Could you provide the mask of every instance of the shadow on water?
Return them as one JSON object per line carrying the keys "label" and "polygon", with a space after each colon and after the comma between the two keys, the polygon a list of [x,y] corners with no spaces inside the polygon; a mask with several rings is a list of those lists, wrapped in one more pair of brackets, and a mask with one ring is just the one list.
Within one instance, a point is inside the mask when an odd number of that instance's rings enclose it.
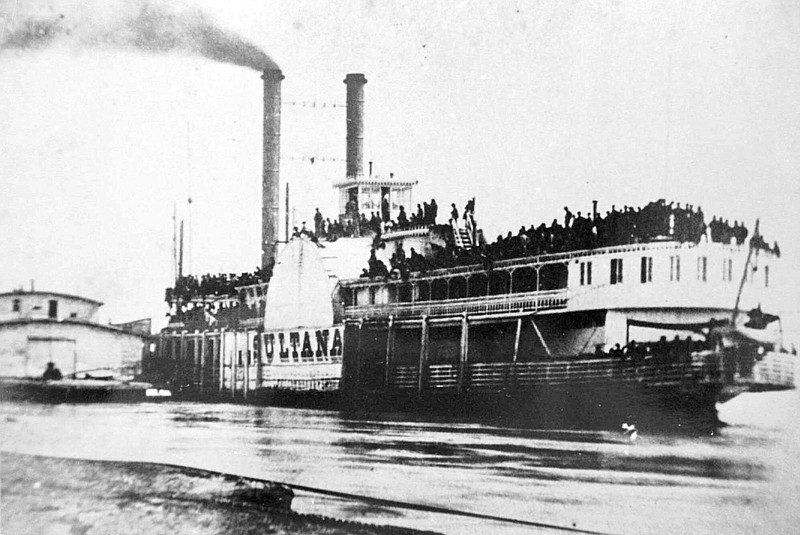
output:
{"label": "shadow on water", "polygon": [[[241,407],[229,414],[203,410],[198,406],[184,406],[170,416],[172,421],[191,426],[223,422],[263,428],[278,424],[286,429],[294,425],[293,420],[304,428],[335,429],[337,436],[329,443],[350,456],[385,466],[400,464],[412,467],[456,468],[470,470],[488,470],[497,475],[513,478],[534,477],[541,480],[608,481],[615,474],[633,474],[637,477],[623,479],[627,483],[642,484],[649,478],[658,477],[664,485],[664,475],[736,481],[762,481],[766,478],[764,466],[758,460],[720,454],[726,449],[734,449],[744,441],[751,447],[758,447],[757,442],[768,443],[769,439],[758,433],[751,436],[737,426],[737,445],[724,438],[725,427],[699,432],[694,428],[678,428],[667,431],[648,429],[644,445],[632,442],[622,429],[607,430],[585,429],[532,429],[524,427],[501,427],[462,418],[401,413],[345,415],[333,412],[254,407],[242,411]],[[696,446],[709,445],[716,453],[693,451]],[[678,479],[669,481],[671,486],[687,484]]]}
{"label": "shadow on water", "polygon": [[[530,474],[529,469],[548,469],[614,472],[632,472],[676,476],[688,476],[727,480],[762,480],[764,468],[761,464],[732,459],[683,457],[678,455],[629,455],[622,451],[598,451],[551,448],[511,444],[464,443],[460,444],[394,440],[371,443],[362,441],[340,440],[336,444],[359,455],[380,454],[370,456],[371,462],[392,464],[399,463],[416,466],[439,466],[456,465],[463,468],[480,469],[487,466],[496,467],[498,471],[510,476],[524,477]],[[543,473],[542,478],[564,479],[565,475],[549,476]],[[514,468],[503,467],[502,463],[513,462]]]}
{"label": "shadow on water", "polygon": [[218,422],[222,420],[219,417],[208,414],[178,414],[172,417],[172,421],[182,423],[197,423]]}

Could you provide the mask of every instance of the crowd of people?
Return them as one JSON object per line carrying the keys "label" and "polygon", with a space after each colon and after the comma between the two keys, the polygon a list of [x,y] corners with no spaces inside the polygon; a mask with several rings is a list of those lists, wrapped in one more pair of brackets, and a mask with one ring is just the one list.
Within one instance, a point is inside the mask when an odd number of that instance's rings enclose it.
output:
{"label": "crowd of people", "polygon": [[[361,276],[374,277],[395,271],[402,277],[412,272],[474,264],[483,264],[489,268],[495,261],[531,256],[663,240],[698,243],[704,238],[716,243],[746,244],[749,233],[747,227],[735,220],[733,224],[716,216],[707,224],[702,208],[672,203],[661,199],[639,208],[624,206],[620,211],[614,206],[603,216],[597,213],[574,214],[568,207],[564,207],[563,223],[555,218],[549,226],[543,223],[520,228],[516,235],[510,232],[505,236],[499,235],[493,243],[484,243],[480,239],[470,250],[457,247],[453,239],[443,248],[434,247],[430,257],[424,257],[412,250],[408,257],[400,247],[387,264],[373,254]],[[759,234],[752,237],[752,246],[781,255],[777,242],[770,246]],[[474,199],[467,203],[463,215],[465,226],[474,225]],[[450,221],[459,220],[459,212],[453,203]],[[422,207],[423,217],[426,210]]]}
{"label": "crowd of people", "polygon": [[380,235],[383,231],[394,230],[402,230],[415,227],[436,225],[438,206],[434,198],[430,203],[417,204],[416,212],[409,215],[406,211],[405,206],[399,206],[398,214],[396,219],[391,219],[387,199],[384,199],[384,205],[379,212],[371,211],[368,217],[364,212],[359,213],[355,201],[349,201],[345,208],[345,215],[342,222],[337,219],[333,221],[323,216],[318,207],[314,215],[314,231],[305,228],[305,221],[301,230],[295,229],[296,233],[305,234],[330,241],[334,241],[340,238],[366,236],[371,234]]}
{"label": "crowd of people", "polygon": [[[489,247],[491,258],[495,260],[533,255],[565,252],[575,250],[649,242],[661,239],[697,243],[706,236],[711,242],[745,244],[749,232],[745,225],[735,221],[732,226],[729,221],[715,217],[707,224],[701,207],[684,206],[660,199],[638,208],[624,206],[621,211],[614,207],[603,216],[597,213],[584,215],[579,211],[576,216],[568,207],[564,207],[563,225],[555,218],[549,226],[542,223],[538,226],[521,227],[516,235],[510,232],[504,238],[501,234]],[[779,254],[777,243],[770,247],[759,235],[754,245]]]}
{"label": "crowd of people", "polygon": [[165,302],[179,301],[184,303],[189,302],[197,298],[220,297],[233,297],[237,295],[236,287],[258,284],[268,281],[271,274],[262,268],[258,268],[252,272],[237,274],[232,273],[228,274],[206,274],[198,278],[193,275],[182,276],[177,279],[174,287],[166,289]]}
{"label": "crowd of people", "polygon": [[638,366],[649,360],[655,364],[685,364],[690,362],[692,353],[711,349],[708,342],[700,340],[694,340],[689,336],[682,340],[679,335],[675,335],[674,340],[668,341],[665,335],[655,342],[638,342],[631,340],[623,346],[616,344],[606,352],[601,344],[596,346],[594,356],[598,358],[611,358],[622,362],[626,362],[633,366]]}
{"label": "crowd of people", "polygon": [[314,217],[314,231],[307,229],[304,221],[300,230],[295,228],[295,235],[300,234],[305,234],[313,238],[323,238],[331,242],[343,238],[365,236],[372,232],[380,232],[380,217],[379,219],[373,211],[371,218],[368,219],[365,214],[355,214],[351,217],[344,218],[343,222],[337,219],[331,222],[330,218],[325,218],[317,207]]}
{"label": "crowd of people", "polygon": [[237,301],[231,301],[227,303],[208,303],[202,304],[190,302],[171,307],[168,314],[170,321],[183,323],[184,327],[189,330],[211,327],[237,327],[241,321],[256,318],[263,318],[264,308],[262,304],[247,304]]}
{"label": "crowd of people", "polygon": [[381,243],[372,249],[368,263],[368,267],[362,270],[361,277],[371,278],[396,276],[406,281],[412,272],[426,272],[431,270],[449,268],[464,265],[484,264],[489,269],[492,260],[486,256],[486,245],[470,249],[459,248],[449,241],[445,247],[432,246],[432,254],[428,257],[417,252],[413,246],[407,255],[403,247],[398,247],[387,261],[386,255],[380,253],[385,250],[385,244]]}

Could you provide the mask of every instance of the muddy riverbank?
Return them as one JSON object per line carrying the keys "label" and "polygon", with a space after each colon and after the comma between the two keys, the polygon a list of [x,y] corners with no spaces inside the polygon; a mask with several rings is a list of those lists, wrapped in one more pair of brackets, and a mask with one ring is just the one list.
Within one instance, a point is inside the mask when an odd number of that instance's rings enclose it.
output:
{"label": "muddy riverbank", "polygon": [[0,531],[5,534],[105,534],[118,533],[151,535],[155,533],[188,534],[255,534],[272,533],[317,534],[411,535],[425,532],[402,528],[341,521],[321,516],[298,514],[291,510],[292,490],[279,484],[259,482],[232,476],[222,476],[200,470],[147,463],[87,461],[2,452],[0,476],[2,512]]}

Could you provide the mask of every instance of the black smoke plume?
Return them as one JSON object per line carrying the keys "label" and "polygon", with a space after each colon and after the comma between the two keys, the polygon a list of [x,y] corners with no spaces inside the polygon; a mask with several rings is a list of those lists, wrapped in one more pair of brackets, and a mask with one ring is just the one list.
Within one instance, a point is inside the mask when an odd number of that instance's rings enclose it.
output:
{"label": "black smoke plume", "polygon": [[0,49],[14,49],[27,50],[40,49],[62,42],[80,47],[111,47],[157,53],[173,52],[199,55],[215,61],[243,66],[257,70],[276,69],[277,65],[269,56],[253,44],[215,24],[210,18],[196,7],[172,8],[165,4],[146,0],[138,2],[109,3],[120,8],[108,10],[108,3],[104,7],[107,16],[97,15],[80,8],[55,12],[51,9],[43,13],[20,14],[17,19],[11,21]]}

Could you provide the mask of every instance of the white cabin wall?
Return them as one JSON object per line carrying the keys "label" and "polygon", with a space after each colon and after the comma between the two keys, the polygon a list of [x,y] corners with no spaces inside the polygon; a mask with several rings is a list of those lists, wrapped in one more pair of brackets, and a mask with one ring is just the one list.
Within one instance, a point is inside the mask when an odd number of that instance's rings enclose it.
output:
{"label": "white cabin wall", "polygon": [[[648,250],[619,253],[606,253],[572,260],[569,265],[569,287],[570,297],[568,310],[583,310],[667,307],[692,308],[733,309],[747,256],[747,247],[721,246],[717,244],[702,244],[696,247],[684,247],[673,249]],[[761,258],[758,263],[759,268],[754,277],[746,283],[741,296],[740,310],[749,310],[760,304],[766,311],[775,305],[779,292],[780,273],[775,269],[773,259]],[[616,284],[610,284],[611,259],[623,259],[623,282]],[[653,257],[652,282],[642,283],[640,274],[642,256]],[[592,261],[592,284],[580,286],[580,262]],[[680,281],[670,280],[670,256],[680,256]],[[698,280],[698,260],[701,256],[707,258],[706,281]],[[730,280],[723,280],[723,262],[730,258],[732,262]],[[769,287],[764,287],[765,265],[769,265]]]}
{"label": "white cabin wall", "polygon": [[[94,302],[59,294],[51,294],[44,292],[28,293],[23,292],[7,294],[0,297],[0,321],[11,321],[21,319],[49,319],[49,302],[54,299],[57,303],[57,320],[72,319],[93,322],[97,320],[97,315],[100,304]],[[19,311],[13,311],[15,300],[19,300]]]}
{"label": "white cabin wall", "polygon": [[101,368],[140,367],[144,340],[140,337],[126,332],[73,323],[37,322],[35,323],[17,323],[0,326],[0,376],[16,377],[33,376],[41,376],[50,357],[63,374]]}

